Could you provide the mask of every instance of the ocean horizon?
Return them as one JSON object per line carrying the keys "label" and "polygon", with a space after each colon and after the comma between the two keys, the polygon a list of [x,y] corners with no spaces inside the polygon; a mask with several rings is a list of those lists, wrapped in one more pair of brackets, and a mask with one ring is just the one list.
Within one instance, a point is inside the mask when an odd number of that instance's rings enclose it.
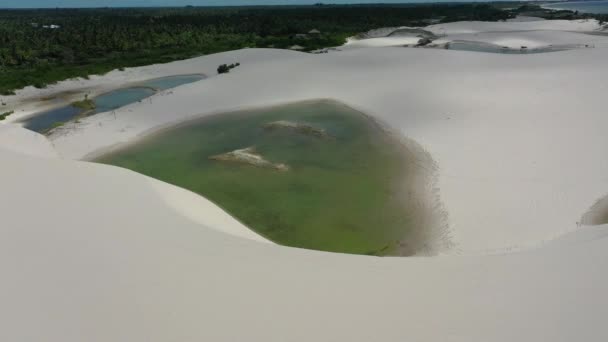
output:
{"label": "ocean horizon", "polygon": [[604,1],[577,1],[557,3],[548,4],[542,6],[545,8],[559,10],[566,10],[577,11],[587,13],[594,13],[599,14],[608,13],[608,1],[602,0]]}
{"label": "ocean horizon", "polygon": [[50,0],[4,0],[0,5],[1,9],[24,8],[88,8],[111,7],[179,7],[190,6],[245,6],[268,5],[313,5],[317,3],[336,4],[412,4],[437,3],[445,3],[488,2],[486,1],[457,1],[452,0],[444,1],[412,0],[333,0],[329,1],[311,0]]}

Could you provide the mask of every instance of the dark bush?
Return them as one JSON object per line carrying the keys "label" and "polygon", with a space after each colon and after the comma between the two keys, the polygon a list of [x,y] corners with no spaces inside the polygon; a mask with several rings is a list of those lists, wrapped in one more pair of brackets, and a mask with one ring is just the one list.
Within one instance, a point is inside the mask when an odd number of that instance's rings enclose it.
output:
{"label": "dark bush", "polygon": [[217,70],[218,74],[220,74],[229,73],[230,69],[230,68],[227,64],[223,64],[219,66]]}

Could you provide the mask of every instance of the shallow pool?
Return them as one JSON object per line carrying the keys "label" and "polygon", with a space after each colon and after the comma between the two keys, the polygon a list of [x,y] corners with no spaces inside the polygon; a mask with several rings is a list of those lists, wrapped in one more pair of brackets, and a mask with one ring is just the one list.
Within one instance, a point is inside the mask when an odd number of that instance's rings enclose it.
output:
{"label": "shallow pool", "polygon": [[149,87],[161,90],[164,90],[176,87],[185,84],[196,82],[201,80],[205,78],[205,76],[197,74],[191,75],[179,75],[171,76],[150,80],[142,83],[143,86]]}
{"label": "shallow pool", "polygon": [[[151,136],[138,143],[99,158],[98,162],[121,166],[193,191],[205,196],[260,234],[280,244],[311,249],[349,253],[383,255],[408,255],[413,253],[415,246],[408,242],[409,209],[403,195],[403,181],[406,158],[403,147],[368,117],[350,108],[334,102],[320,101],[256,110],[222,114],[197,120]],[[284,165],[286,168],[261,167],[245,163],[217,160],[214,156],[249,148],[273,165]],[[269,129],[268,123],[289,121],[310,129]],[[318,128],[327,135],[314,134]]]}
{"label": "shallow pool", "polygon": [[129,104],[142,100],[155,94],[155,92],[152,88],[138,87],[131,88],[126,88],[120,89],[103,94],[95,98],[94,100],[96,107],[93,113],[99,113],[114,110]]}
{"label": "shallow pool", "polygon": [[481,42],[469,41],[454,41],[446,44],[445,48],[451,50],[468,51],[505,54],[531,54],[553,52],[561,51],[586,47],[590,46],[580,46],[575,44],[565,45],[556,45],[531,48],[527,47],[513,48],[509,48],[494,44]]}
{"label": "shallow pool", "polygon": [[[126,105],[140,101],[155,94],[157,90],[164,90],[176,87],[185,84],[199,81],[205,78],[203,75],[193,74],[195,75],[180,75],[164,77],[143,82],[137,86],[126,88],[122,88],[100,95],[93,99],[96,106],[95,110],[85,113],[88,115],[115,110]],[[43,112],[27,119],[22,121],[25,128],[41,133],[47,132],[52,129],[62,124],[85,114],[82,109],[69,105],[66,106]]]}
{"label": "shallow pool", "polygon": [[23,121],[23,126],[30,130],[41,133],[45,132],[63,123],[71,120],[81,114],[82,110],[70,105],[68,106],[62,107],[44,112]]}

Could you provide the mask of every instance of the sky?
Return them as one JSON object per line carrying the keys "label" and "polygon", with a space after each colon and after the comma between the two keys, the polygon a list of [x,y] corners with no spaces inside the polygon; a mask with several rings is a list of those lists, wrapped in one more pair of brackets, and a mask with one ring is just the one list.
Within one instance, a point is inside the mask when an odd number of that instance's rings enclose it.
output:
{"label": "sky", "polygon": [[[188,5],[201,6],[221,6],[244,5],[287,5],[312,4],[320,2],[337,4],[352,3],[393,3],[416,2],[447,2],[451,0],[439,0],[435,1],[431,0],[330,0],[326,1],[318,0],[0,0],[0,8],[44,8],[67,7],[134,7],[147,6],[145,7],[162,6],[184,6]],[[457,0],[462,2],[467,0]]]}

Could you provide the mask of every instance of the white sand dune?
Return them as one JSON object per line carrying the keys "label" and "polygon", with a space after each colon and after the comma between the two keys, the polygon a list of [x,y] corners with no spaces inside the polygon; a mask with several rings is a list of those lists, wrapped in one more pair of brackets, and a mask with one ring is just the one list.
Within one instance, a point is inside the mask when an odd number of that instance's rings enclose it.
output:
{"label": "white sand dune", "polygon": [[523,46],[530,48],[546,47],[550,45],[559,46],[573,46],[608,47],[608,41],[606,36],[599,36],[573,32],[539,31],[528,31],[524,32],[512,32],[508,33],[498,32],[493,32],[469,34],[457,34],[449,35],[444,38],[437,39],[434,43],[439,44],[452,41],[464,40],[471,41],[490,43],[511,48],[519,48]]}
{"label": "white sand dune", "polygon": [[[580,34],[598,40],[598,48],[529,55],[509,55],[430,49],[366,48],[319,55],[268,49],[239,50],[175,63],[129,70],[140,77],[199,72],[211,74],[218,64],[240,62],[241,66],[230,73],[183,86],[116,111],[93,116],[50,138],[61,158],[54,158],[39,136],[0,124],[0,265],[1,341],[373,341],[605,341],[608,337],[603,320],[608,312],[608,300],[604,294],[608,284],[608,225],[585,226],[580,223],[598,224],[602,205],[592,206],[608,193],[608,121],[604,97],[608,90],[608,49],[603,47],[605,37]],[[438,165],[436,184],[454,247],[436,257],[382,258],[322,253],[268,244],[200,196],[120,168],[74,161],[131,141],[148,132],[206,114],[319,98],[335,99],[370,114],[425,149]],[[505,31],[494,39],[510,39],[514,31],[542,23],[548,43],[569,31],[597,28],[597,23],[550,21],[502,23],[455,23],[445,27],[457,34]],[[118,84],[127,77],[115,71],[89,84]],[[18,107],[33,91],[29,89],[8,100]],[[55,85],[54,91],[69,90],[74,81]]]}
{"label": "white sand dune", "polygon": [[413,36],[415,37],[382,37],[363,39],[350,39],[345,46],[341,47],[341,49],[346,49],[366,47],[388,47],[393,46],[414,45],[418,43],[421,38]]}
{"label": "white sand dune", "polygon": [[559,31],[582,32],[586,32],[598,30],[602,27],[597,20],[592,20],[585,19],[581,20],[540,20],[520,22],[476,22],[466,21],[449,23],[432,25],[424,28],[436,34],[459,34],[470,33],[493,32],[504,32],[531,31],[538,30]]}
{"label": "white sand dune", "polygon": [[524,22],[541,21],[545,21],[546,19],[538,17],[520,15],[514,18],[508,19],[507,18],[507,22]]}
{"label": "white sand dune", "polygon": [[[507,22],[460,22],[432,25],[426,27],[423,29],[440,37],[433,44],[442,44],[453,41],[468,41],[489,43],[512,48],[519,48],[523,46],[530,48],[544,47],[550,45],[575,45],[601,47],[607,47],[606,36],[593,36],[585,33],[600,31],[602,27],[597,20],[578,20],[574,21],[560,20],[550,21],[524,17],[523,21]],[[348,49],[374,47],[390,47],[416,44],[420,38],[415,35],[393,37],[388,35],[400,28],[387,28],[378,30],[370,31],[370,38],[364,39],[351,38],[342,49]]]}

